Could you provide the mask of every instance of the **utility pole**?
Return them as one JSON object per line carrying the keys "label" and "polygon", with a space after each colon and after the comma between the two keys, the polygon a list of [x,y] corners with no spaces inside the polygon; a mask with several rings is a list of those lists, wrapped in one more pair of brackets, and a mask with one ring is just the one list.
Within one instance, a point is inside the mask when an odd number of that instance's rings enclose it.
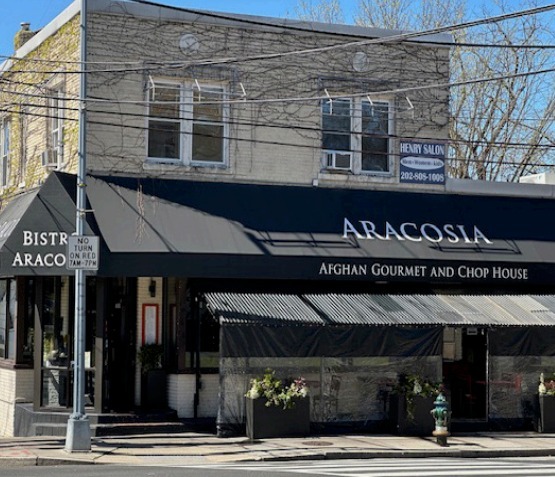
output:
{"label": "utility pole", "polygon": [[[74,356],[73,411],[68,420],[65,448],[66,452],[89,452],[91,448],[91,433],[89,419],[85,413],[84,398],[85,369],[84,364],[86,328],[86,278],[84,268],[75,269],[75,307]],[[86,37],[87,9],[87,0],[81,0],[80,27],[81,60],[80,65],[80,100],[79,141],[76,208],[76,233],[78,237],[84,235],[86,219],[86,124],[87,117],[86,113],[87,77],[86,54],[87,50]]]}

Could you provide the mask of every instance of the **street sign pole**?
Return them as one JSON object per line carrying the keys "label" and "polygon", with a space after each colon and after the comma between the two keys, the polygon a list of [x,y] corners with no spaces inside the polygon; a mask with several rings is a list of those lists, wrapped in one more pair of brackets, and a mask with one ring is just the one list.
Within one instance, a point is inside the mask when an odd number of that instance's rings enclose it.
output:
{"label": "street sign pole", "polygon": [[[65,448],[66,452],[91,452],[91,431],[88,417],[85,413],[84,396],[85,370],[84,366],[86,323],[86,279],[83,267],[75,271],[75,301],[74,362],[73,411],[68,420]],[[76,236],[83,236],[85,227],[86,201],[86,99],[87,90],[86,41],[87,0],[81,0],[80,25],[81,60],[80,73],[80,109],[79,132],[79,158],[77,178],[76,215]]]}

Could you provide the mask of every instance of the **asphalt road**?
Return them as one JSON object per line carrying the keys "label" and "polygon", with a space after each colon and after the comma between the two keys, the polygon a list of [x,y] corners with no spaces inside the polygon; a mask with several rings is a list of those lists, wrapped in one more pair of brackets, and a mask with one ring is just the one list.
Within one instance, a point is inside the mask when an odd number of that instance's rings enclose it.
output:
{"label": "asphalt road", "polygon": [[[242,468],[214,469],[201,467],[195,468],[171,467],[146,467],[102,465],[91,465],[65,466],[43,466],[4,468],[0,469],[0,477],[244,477],[252,474]],[[276,471],[253,470],[252,477],[293,477],[295,473]]]}
{"label": "asphalt road", "polygon": [[24,467],[0,469],[0,477],[250,477],[293,477],[301,475],[305,476],[370,477],[475,477],[515,476],[524,477],[555,477],[555,458],[507,458],[485,459],[449,459],[427,458],[413,459],[404,458],[400,459],[332,460],[285,462],[272,462],[189,466],[183,467],[158,467],[97,465]]}

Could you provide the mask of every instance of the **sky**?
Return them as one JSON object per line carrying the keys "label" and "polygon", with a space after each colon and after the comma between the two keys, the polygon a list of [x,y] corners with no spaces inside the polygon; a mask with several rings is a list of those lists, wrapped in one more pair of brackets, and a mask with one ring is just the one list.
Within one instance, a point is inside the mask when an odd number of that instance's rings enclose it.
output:
{"label": "sky", "polygon": [[[0,0],[0,55],[6,56],[13,53],[13,37],[20,28],[21,22],[30,22],[32,31],[41,28],[45,25],[72,2],[72,0]],[[294,18],[295,6],[298,0],[157,0],[161,3],[188,8],[268,16]],[[342,0],[341,3],[344,9],[347,20],[351,19],[359,0]],[[515,6],[511,10],[520,10],[517,0],[509,0],[505,3]],[[471,3],[483,3],[478,0],[471,0]],[[545,5],[548,1],[540,3]]]}
{"label": "sky", "polygon": [[[41,28],[72,3],[72,0],[0,0],[0,55],[10,55],[13,51],[13,37],[19,29],[22,22],[30,22],[32,31]],[[292,17],[297,0],[154,0],[160,3],[188,8],[279,17]],[[356,0],[349,0],[350,3],[356,4]]]}

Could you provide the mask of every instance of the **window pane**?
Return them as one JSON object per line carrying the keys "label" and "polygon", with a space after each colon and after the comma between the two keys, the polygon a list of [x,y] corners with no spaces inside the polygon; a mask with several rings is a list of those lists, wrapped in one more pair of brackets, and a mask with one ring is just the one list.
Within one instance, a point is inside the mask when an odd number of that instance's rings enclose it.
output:
{"label": "window pane", "polygon": [[347,151],[351,150],[351,100],[342,99],[330,101],[323,101],[322,106],[322,119],[323,131],[322,135],[323,149],[330,150],[334,150]]}
{"label": "window pane", "polygon": [[178,85],[155,85],[155,87],[150,89],[149,93],[150,109],[150,117],[156,117],[178,119],[180,115],[179,113],[180,89]]}
{"label": "window pane", "polygon": [[348,135],[333,134],[323,133],[323,148],[327,150],[331,150],[348,151],[351,149],[350,143],[351,137]]}
{"label": "window pane", "polygon": [[223,126],[217,125],[212,125],[194,124],[193,129],[193,138],[192,161],[216,162],[219,163],[223,162]]}
{"label": "window pane", "polygon": [[388,140],[384,138],[377,138],[363,137],[362,171],[389,171],[388,150]]}
{"label": "window pane", "polygon": [[7,157],[9,152],[9,133],[10,135],[9,128],[9,121],[5,120],[2,124],[2,136],[1,140],[2,144],[2,155]]}
{"label": "window pane", "polygon": [[389,148],[389,142],[388,138],[389,130],[389,107],[388,103],[378,102],[371,104],[367,101],[362,101],[362,163],[361,167],[363,171],[380,171],[385,172],[389,170],[389,162],[388,158]]}
{"label": "window pane", "polygon": [[194,111],[193,116],[195,121],[219,122],[223,122],[223,103],[221,103],[223,96],[223,92],[220,90],[213,91],[209,90],[203,90],[201,91],[195,91],[194,96]]}
{"label": "window pane", "polygon": [[4,156],[4,157],[1,158],[0,169],[1,178],[0,183],[1,186],[4,187],[7,185],[8,181],[8,158]]}
{"label": "window pane", "polygon": [[370,134],[388,134],[388,103],[376,103],[372,106],[368,101],[362,101],[362,132]]}
{"label": "window pane", "polygon": [[332,101],[324,101],[322,106],[323,116],[323,130],[327,132],[351,132],[351,104],[350,100],[334,100]]}
{"label": "window pane", "polygon": [[10,131],[9,124],[10,124],[8,120],[4,120],[4,121],[0,123],[2,128],[0,138],[0,186],[5,187],[8,182],[8,174],[9,152],[9,137]]}
{"label": "window pane", "polygon": [[180,141],[180,123],[167,121],[167,122],[151,120],[149,122],[148,149],[148,157],[158,158],[179,159]]}

